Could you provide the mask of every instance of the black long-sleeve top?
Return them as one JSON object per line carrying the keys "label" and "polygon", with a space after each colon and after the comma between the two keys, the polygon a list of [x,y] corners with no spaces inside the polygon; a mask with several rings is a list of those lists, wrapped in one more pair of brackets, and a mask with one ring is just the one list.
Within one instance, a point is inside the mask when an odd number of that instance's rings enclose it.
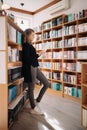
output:
{"label": "black long-sleeve top", "polygon": [[30,83],[28,82],[32,82],[31,71],[31,65],[34,67],[38,67],[39,66],[38,59],[39,55],[37,53],[36,55],[36,50],[33,46],[33,45],[28,43],[24,43],[23,45],[22,54],[22,74],[24,78],[24,81]]}

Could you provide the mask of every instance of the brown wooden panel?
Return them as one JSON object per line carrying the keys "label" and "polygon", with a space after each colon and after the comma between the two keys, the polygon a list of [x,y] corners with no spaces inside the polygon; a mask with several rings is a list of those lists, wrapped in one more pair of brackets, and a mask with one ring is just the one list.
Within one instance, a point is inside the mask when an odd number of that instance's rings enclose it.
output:
{"label": "brown wooden panel", "polygon": [[0,85],[0,130],[7,130],[8,128],[8,119],[7,121],[8,117],[8,89],[7,85]]}

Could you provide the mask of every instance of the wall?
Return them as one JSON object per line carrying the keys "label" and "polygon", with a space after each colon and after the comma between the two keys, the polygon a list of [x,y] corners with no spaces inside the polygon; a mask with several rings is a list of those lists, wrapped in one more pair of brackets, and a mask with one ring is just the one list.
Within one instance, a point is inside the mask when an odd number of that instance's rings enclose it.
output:
{"label": "wall", "polygon": [[71,8],[67,10],[59,12],[53,16],[51,16],[49,12],[49,8],[40,12],[40,13],[35,14],[33,17],[33,27],[40,25],[42,22],[46,20],[59,15],[62,14],[76,13],[80,11],[82,9],[87,9],[87,0],[70,0]]}
{"label": "wall", "polygon": [[[9,11],[8,9],[7,13],[12,14],[15,16],[15,22],[19,22],[18,25],[20,26],[20,21],[23,20],[25,24],[23,25],[28,27],[28,25],[26,25],[27,20],[29,23],[29,27],[31,27],[32,29],[33,24],[32,20],[33,22],[33,16],[31,15],[20,13],[12,11]],[[25,26],[25,28],[26,28],[26,27]]]}

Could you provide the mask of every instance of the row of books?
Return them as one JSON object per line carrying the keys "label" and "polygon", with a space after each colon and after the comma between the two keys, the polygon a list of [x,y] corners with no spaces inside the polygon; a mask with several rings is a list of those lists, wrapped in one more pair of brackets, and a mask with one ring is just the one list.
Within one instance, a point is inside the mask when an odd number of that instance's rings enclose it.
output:
{"label": "row of books", "polygon": [[63,47],[72,47],[77,45],[77,43],[76,38],[73,38],[69,39],[65,39],[63,43]]}
{"label": "row of books", "polygon": [[50,21],[43,24],[43,30],[44,30],[48,29],[52,27],[52,22]]}
{"label": "row of books", "polygon": [[82,46],[87,45],[87,37],[80,37],[82,38],[78,38],[78,46]]}
{"label": "row of books", "polygon": [[52,72],[52,79],[58,80],[62,80],[62,73],[58,72]]}
{"label": "row of books", "polygon": [[77,26],[75,25],[71,25],[73,26],[64,26],[63,29],[63,36],[74,34],[77,32]]}
{"label": "row of books", "polygon": [[62,89],[62,84],[61,83],[57,83],[53,82],[52,85],[52,89],[54,90],[61,91]]}
{"label": "row of books", "polygon": [[80,59],[87,59],[87,50],[82,50],[84,51],[78,51],[77,54],[77,58]]}
{"label": "row of books", "polygon": [[52,44],[53,49],[58,48],[62,48],[62,40],[58,40],[60,41],[53,41],[52,43],[53,45]]}
{"label": "row of books", "polygon": [[51,69],[52,65],[51,62],[39,62],[39,64],[40,68],[44,68]]}
{"label": "row of books", "polygon": [[17,48],[11,48],[11,46],[8,46],[8,62],[15,62],[19,61],[19,52]]}
{"label": "row of books", "polygon": [[43,74],[47,77],[45,78],[51,79],[52,77],[52,73],[51,72],[43,71],[42,70]]}
{"label": "row of books", "polygon": [[83,121],[82,119],[82,124],[86,129],[87,125],[87,109],[84,109],[83,107],[82,112],[82,117]]}
{"label": "row of books", "polygon": [[35,40],[39,41],[42,40],[42,34],[38,34],[40,35],[37,35],[37,39]]}
{"label": "row of books", "polygon": [[9,67],[8,70],[8,83],[12,82],[20,78],[21,78],[21,74],[22,68],[21,66],[17,66],[13,67]]}
{"label": "row of books", "polygon": [[15,31],[17,30],[15,29],[10,25],[8,23],[8,37],[9,41],[11,41],[17,43],[21,45],[22,43],[22,39],[23,41],[22,37],[23,38],[21,33],[19,31]]}
{"label": "row of books", "polygon": [[52,24],[53,28],[54,26],[58,26],[58,25],[62,24],[63,20],[62,17],[58,17],[60,18],[56,18],[52,19]]}
{"label": "row of books", "polygon": [[78,89],[72,86],[64,86],[64,94],[71,96],[77,97],[80,98],[82,97],[82,93],[81,89]]}
{"label": "row of books", "polygon": [[57,62],[53,62],[52,65],[52,69],[55,70],[61,70],[62,68],[62,63],[60,62],[61,63]]}
{"label": "row of books", "polygon": [[66,22],[70,22],[76,20],[87,16],[87,9],[85,9],[80,11],[77,13],[73,13],[75,14],[71,13],[66,16],[65,16],[64,20],[65,24]]}
{"label": "row of books", "polygon": [[87,23],[81,23],[83,24],[79,24],[78,27],[78,32],[86,32],[87,30]]}
{"label": "row of books", "polygon": [[74,71],[81,72],[81,64],[82,62],[73,63],[65,62],[67,63],[55,62],[50,63],[52,62],[39,62],[39,64],[41,68],[43,67],[47,68],[45,67],[50,68],[52,68],[54,70],[59,70],[70,71]]}
{"label": "row of books", "polygon": [[72,71],[76,71],[76,63],[63,63],[63,70]]}
{"label": "row of books", "polygon": [[50,31],[50,38],[62,37],[62,29],[56,29],[58,30],[54,30]]}
{"label": "row of books", "polygon": [[64,58],[65,59],[75,59],[76,57],[76,51],[64,51],[64,56],[63,54]]}
{"label": "row of books", "polygon": [[76,75],[72,75],[70,74],[64,73],[64,77],[62,78],[64,78],[64,82],[67,82],[72,84],[76,84]]}

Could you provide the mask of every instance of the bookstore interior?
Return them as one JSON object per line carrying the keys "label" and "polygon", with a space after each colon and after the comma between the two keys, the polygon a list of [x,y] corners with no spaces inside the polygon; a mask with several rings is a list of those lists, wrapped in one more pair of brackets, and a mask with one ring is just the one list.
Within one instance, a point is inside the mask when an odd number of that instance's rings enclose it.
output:
{"label": "bookstore interior", "polygon": [[[0,0],[0,25],[1,29],[0,34],[0,130],[87,130],[87,0],[81,1],[83,0],[21,0],[17,1],[13,0]],[[28,85],[24,82],[24,78],[22,74],[22,52],[24,40],[25,30],[29,28],[34,29],[34,39],[32,45],[36,50],[36,53],[43,51],[45,52],[38,58],[39,65],[39,69],[44,75],[50,83],[51,85],[47,90],[40,104],[40,107],[44,114],[44,116],[36,114],[36,115],[29,113],[30,107],[29,92]],[[39,90],[42,86],[42,84],[38,79],[35,86],[34,94],[36,96]]]}

